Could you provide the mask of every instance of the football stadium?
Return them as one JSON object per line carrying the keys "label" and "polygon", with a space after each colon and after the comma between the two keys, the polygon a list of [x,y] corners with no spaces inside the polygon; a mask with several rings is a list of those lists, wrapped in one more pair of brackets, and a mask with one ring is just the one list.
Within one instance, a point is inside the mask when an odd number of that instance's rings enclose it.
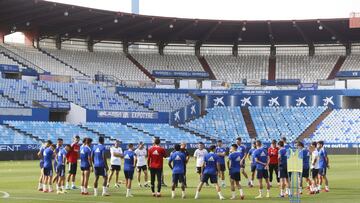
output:
{"label": "football stadium", "polygon": [[[317,10],[315,16],[303,17],[284,9],[280,12],[275,11],[277,6],[266,1],[260,10],[273,10],[274,16],[288,13],[285,18],[272,17],[259,11],[244,17],[240,13],[251,13],[246,0],[238,1],[240,10],[230,5],[224,10],[225,1],[208,1],[118,0],[128,5],[128,10],[115,7],[115,1],[85,1],[80,5],[70,0],[0,0],[0,202],[85,202],[89,203],[132,202],[195,202],[228,201],[277,203],[282,202],[302,202],[351,203],[360,202],[360,156],[360,4],[354,0],[334,1],[294,1],[295,10],[304,14]],[[339,15],[321,15],[328,9],[327,3],[348,13]],[[141,12],[143,5],[152,5],[154,12]],[[211,14],[204,17],[197,15],[206,12]],[[240,16],[230,17],[238,12]]]}

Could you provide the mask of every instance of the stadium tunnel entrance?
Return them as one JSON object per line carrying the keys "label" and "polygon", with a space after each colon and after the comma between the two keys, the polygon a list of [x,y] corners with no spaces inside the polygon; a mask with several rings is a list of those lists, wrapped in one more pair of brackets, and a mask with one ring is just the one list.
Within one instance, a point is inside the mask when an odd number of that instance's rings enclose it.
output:
{"label": "stadium tunnel entrance", "polygon": [[68,113],[69,112],[65,111],[51,110],[49,113],[49,121],[60,122],[64,122],[66,121],[66,117]]}
{"label": "stadium tunnel entrance", "polygon": [[360,109],[360,96],[343,96],[343,99],[342,104],[343,104],[342,108],[347,109]]}

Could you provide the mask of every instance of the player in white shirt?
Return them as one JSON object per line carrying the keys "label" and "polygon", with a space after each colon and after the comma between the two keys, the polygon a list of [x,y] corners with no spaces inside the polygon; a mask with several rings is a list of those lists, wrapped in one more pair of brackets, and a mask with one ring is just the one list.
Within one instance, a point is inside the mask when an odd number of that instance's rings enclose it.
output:
{"label": "player in white shirt", "polygon": [[[198,150],[197,148],[194,153],[194,157],[196,162],[196,170],[200,177],[201,180],[202,172],[202,167],[204,163],[204,159],[208,152],[205,148],[205,147],[204,143],[200,142],[199,142],[198,146]],[[205,184],[208,185],[208,183]]]}
{"label": "player in white shirt", "polygon": [[137,170],[137,178],[139,186],[142,187],[141,180],[141,171],[143,171],[144,175],[144,180],[145,182],[144,187],[149,187],[148,182],[148,177],[147,162],[147,158],[146,160],[147,154],[147,150],[145,147],[143,142],[140,142],[138,147],[135,151],[135,152],[137,159],[137,165],[136,163]]}
{"label": "player in white shirt", "polygon": [[119,173],[121,169],[121,158],[123,158],[123,152],[120,146],[120,141],[118,140],[116,140],[114,144],[115,145],[110,148],[111,160],[110,158],[111,168],[111,172],[108,179],[107,187],[109,187],[111,179],[115,171],[116,178],[115,187],[117,188],[120,186],[119,181]]}
{"label": "player in white shirt", "polygon": [[315,142],[313,142],[310,147],[311,157],[311,165],[310,165],[312,176],[312,183],[310,187],[310,194],[314,194],[319,193],[318,186],[319,181],[318,177],[319,171],[319,154],[317,148],[317,143]]}

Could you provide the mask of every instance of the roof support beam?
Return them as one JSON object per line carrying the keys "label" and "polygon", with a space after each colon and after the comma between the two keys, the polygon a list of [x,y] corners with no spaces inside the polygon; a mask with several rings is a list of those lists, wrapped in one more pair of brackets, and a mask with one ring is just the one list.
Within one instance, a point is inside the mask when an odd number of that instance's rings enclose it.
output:
{"label": "roof support beam", "polygon": [[272,29],[271,22],[269,21],[268,20],[267,25],[269,35],[269,39],[271,46],[274,46],[275,45],[274,36]]}
{"label": "roof support beam", "polygon": [[207,41],[211,36],[218,28],[221,24],[223,22],[219,21],[214,25],[212,26],[206,34],[206,35],[203,36],[198,43],[200,44],[198,45],[201,45]]}

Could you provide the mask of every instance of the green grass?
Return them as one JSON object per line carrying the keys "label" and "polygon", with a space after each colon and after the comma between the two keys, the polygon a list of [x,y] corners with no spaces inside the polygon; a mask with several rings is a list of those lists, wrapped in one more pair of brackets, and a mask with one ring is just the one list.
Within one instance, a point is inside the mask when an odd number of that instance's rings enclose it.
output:
{"label": "green grass", "polygon": [[[195,201],[193,198],[195,193],[195,188],[198,183],[198,177],[195,173],[194,160],[192,160],[188,167],[188,178],[187,199],[184,200],[180,199],[180,189],[177,190],[177,196],[174,200],[170,198],[170,188],[163,188],[162,195],[165,197],[159,198],[155,198],[151,197],[150,189],[139,188],[135,181],[133,190],[134,198],[125,198],[125,190],[123,185],[118,189],[110,188],[111,196],[109,197],[80,196],[79,190],[71,191],[67,194],[61,195],[54,193],[46,194],[36,191],[38,178],[39,174],[38,161],[4,161],[0,162],[0,191],[4,191],[10,194],[10,197],[6,199],[0,198],[0,202],[85,202],[89,203],[98,202],[125,202],[129,203],[136,202],[152,203],[167,202],[191,202],[208,203],[211,201],[219,201],[214,187],[204,188],[201,194],[201,199]],[[356,156],[336,155],[338,156],[330,156],[331,164],[331,168],[328,172],[330,184],[330,193],[323,193],[313,196],[306,194],[302,195],[302,202],[347,203],[353,203],[360,202],[360,166],[357,165]],[[245,200],[241,202],[267,202],[271,203],[286,202],[290,200],[277,198],[280,190],[276,187],[271,188],[271,198],[258,200],[254,199],[258,192],[257,187],[253,188],[244,187]],[[169,186],[171,181],[170,171],[166,166],[165,175],[166,182]],[[229,187],[226,187],[223,191],[224,196],[229,198],[231,194]],[[77,185],[79,185],[80,176],[77,176]],[[124,176],[121,172],[121,180]],[[245,180],[241,184],[246,185]],[[227,176],[227,186],[229,185]]]}

